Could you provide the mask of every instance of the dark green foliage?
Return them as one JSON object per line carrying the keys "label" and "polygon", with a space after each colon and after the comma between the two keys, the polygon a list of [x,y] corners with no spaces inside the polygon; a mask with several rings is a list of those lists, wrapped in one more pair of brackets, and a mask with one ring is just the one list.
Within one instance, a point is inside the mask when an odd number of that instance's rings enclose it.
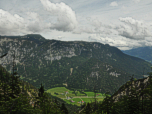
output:
{"label": "dark green foliage", "polygon": [[67,108],[66,108],[64,103],[62,103],[61,110],[64,114],[68,114],[68,112]]}
{"label": "dark green foliage", "polygon": [[[41,86],[39,90],[39,93],[37,92],[39,97],[38,98],[36,102],[36,99],[33,97],[34,98],[29,97],[29,95],[27,91],[30,91],[30,89],[34,89],[37,91],[37,89],[30,85],[30,84],[23,81],[19,80],[19,76],[16,76],[17,74],[16,70],[15,72],[14,63],[13,66],[13,73],[10,75],[4,68],[0,66],[0,77],[1,75],[0,84],[0,113],[3,114],[41,114],[61,114],[60,106],[55,103],[53,103],[50,97],[51,96],[44,92],[44,85],[43,87],[41,82]],[[32,99],[33,100],[32,103],[34,100],[35,99],[35,107],[33,108],[31,104],[30,105]],[[36,95],[34,93],[34,95],[36,98],[37,94]]]}
{"label": "dark green foliage", "polygon": [[[22,75],[20,78],[28,82],[38,88],[41,81],[45,82],[45,89],[48,89],[59,86],[63,86],[63,83],[68,83],[68,89],[74,88],[85,89],[90,90],[88,91],[93,91],[93,80],[96,80],[99,86],[98,91],[101,89],[102,93],[104,93],[108,90],[113,95],[114,90],[119,88],[120,86],[128,81],[128,74],[134,74],[137,79],[142,77],[141,73],[143,65],[145,67],[148,73],[150,64],[140,59],[133,57],[128,56],[124,54],[118,49],[114,47],[95,42],[87,42],[79,41],[69,42],[53,40],[47,40],[40,35],[36,34],[28,34],[21,38],[23,36],[8,36],[6,38],[16,39],[18,42],[16,47],[13,42],[10,41],[6,44],[4,42],[4,48],[12,42],[15,48],[20,47],[19,49],[20,53],[22,53],[19,57],[22,64],[17,65],[19,74]],[[52,61],[46,58],[50,57],[50,53],[54,57],[61,56],[61,60],[54,60]],[[70,58],[64,56],[70,54],[68,50],[76,50],[73,52],[77,55]],[[110,72],[114,72],[115,71],[122,76],[120,76],[111,78]],[[98,81],[96,76],[90,76],[92,72],[95,72],[98,71]],[[108,71],[105,65],[114,67]],[[10,65],[6,65],[7,70],[10,70]],[[95,67],[98,61],[99,68]],[[70,71],[70,68],[73,68],[72,74]],[[1,35],[1,39],[5,38],[6,36],[2,36]],[[24,58],[20,58],[23,53]],[[26,48],[25,53],[22,49]],[[26,51],[30,49],[30,53]],[[25,39],[25,42],[21,41]],[[31,56],[32,53],[35,56]],[[19,44],[20,41],[22,45]],[[88,77],[88,82],[86,81]],[[24,69],[25,66],[25,71]]]}
{"label": "dark green foliage", "polygon": [[41,82],[41,87],[40,87],[38,95],[40,96],[38,97],[43,97],[44,91],[44,85],[43,87]]}
{"label": "dark green foliage", "polygon": [[86,114],[90,114],[92,112],[91,108],[90,103],[87,103],[87,105],[84,110],[84,113]]}
{"label": "dark green foliage", "polygon": [[110,114],[112,109],[112,101],[111,103],[110,98],[109,95],[108,97],[106,93],[106,99],[105,97],[102,103],[102,108],[104,109],[103,112],[107,112],[107,114]]}
{"label": "dark green foliage", "polygon": [[[124,83],[128,80],[127,76],[130,74],[135,74],[136,79],[140,77],[141,69],[144,66],[148,68],[151,65],[140,59],[124,55],[121,51],[116,48],[105,45],[98,43],[94,43],[78,42],[76,47],[72,46],[73,42],[62,42],[54,40],[45,42],[44,38],[40,38],[34,36],[28,35],[30,40],[34,41],[35,43],[39,44],[37,48],[35,48],[30,52],[36,53],[36,57],[30,57],[31,53],[26,52],[24,60],[26,70],[24,70],[24,67],[18,64],[19,72],[21,74],[24,81],[19,80],[20,77],[16,76],[17,74],[13,68],[13,73],[10,77],[5,71],[0,69],[1,83],[0,87],[3,94],[0,94],[0,98],[1,102],[0,109],[1,113],[7,113],[11,112],[13,114],[25,113],[34,114],[62,114],[73,113],[75,112],[70,110],[74,110],[78,113],[77,109],[73,109],[66,104],[62,102],[62,106],[60,100],[56,99],[52,99],[47,93],[43,92],[50,87],[51,88],[58,86],[63,86],[63,83],[67,82],[69,90],[71,88],[83,89],[93,91],[94,83],[98,85],[96,89],[98,93],[101,88],[101,92],[104,93],[108,90],[111,95],[114,91],[114,89],[117,89]],[[151,112],[152,100],[152,93],[151,91],[152,87],[149,86],[149,88],[144,90],[146,94],[141,92],[143,97],[142,103],[139,98],[139,95],[136,91],[136,87],[131,89],[131,94],[120,99],[115,103],[106,93],[106,97],[102,103],[96,103],[96,101],[80,107],[85,110],[81,113],[99,114],[103,113],[112,114],[136,114],[143,113],[148,114],[148,112]],[[70,48],[74,48],[77,55],[70,58],[63,57],[59,60],[50,61],[46,61],[43,56],[43,52],[48,49],[51,43],[54,43],[53,47],[51,47],[55,49],[51,53],[55,54],[60,51],[59,49],[66,47]],[[45,87],[41,85],[36,94],[31,97],[29,95],[32,86],[28,83],[24,82],[27,81],[34,85],[34,86],[39,87],[40,82],[43,81],[45,82]],[[122,76],[115,77],[111,78],[110,72],[116,72],[121,74]],[[31,47],[31,45],[27,40],[22,46],[28,45],[27,48]],[[34,108],[30,105],[31,101],[34,101]],[[97,75],[93,76],[93,72],[98,72],[98,80]],[[109,54],[112,53],[112,57],[108,57],[107,54]],[[110,66],[111,67],[108,71],[106,66]],[[65,54],[69,54],[69,52],[65,50]],[[130,81],[131,82],[135,79],[132,77]],[[92,52],[88,51],[92,48]],[[72,74],[71,72],[71,68],[73,68]],[[86,51],[82,49],[85,47]],[[32,81],[36,79],[36,82]],[[20,89],[20,85],[23,87]],[[27,88],[24,88],[25,84]],[[89,81],[86,79],[89,78]],[[40,64],[44,64],[43,66]],[[37,94],[38,96],[36,100]],[[89,56],[92,55],[92,57]]]}
{"label": "dark green foliage", "polygon": [[122,51],[123,53],[133,56],[143,59],[151,63],[152,63],[152,55],[151,57],[152,53],[151,54],[152,50],[151,52],[152,48],[151,46],[147,46],[145,47],[141,47],[129,50],[126,50]]}
{"label": "dark green foliage", "polygon": [[3,102],[3,107],[2,105],[3,108],[6,107],[5,110],[5,112],[10,112],[12,114],[19,114],[23,113],[24,114],[29,113],[30,114],[38,112],[38,111],[33,109],[32,106],[29,105],[29,100],[28,102],[27,97],[21,95],[21,96],[15,99],[12,99],[6,102]]}
{"label": "dark green foliage", "polygon": [[[90,113],[93,114],[124,114],[151,114],[152,110],[152,80],[151,78],[152,76],[149,76],[149,86],[146,88],[141,90],[143,90],[144,91],[137,92],[136,89],[138,87],[134,86],[136,87],[131,86],[131,88],[130,92],[131,92],[128,96],[126,95],[122,97],[116,102],[106,95],[106,98],[101,102],[103,103],[97,104],[98,108],[97,110],[93,110],[96,105],[92,105],[93,107],[89,108],[94,111]],[[132,85],[132,81],[134,81],[133,75],[130,80],[131,85]],[[80,113],[83,114],[89,113],[90,112],[86,112],[86,110]],[[141,99],[139,98],[143,96],[143,99]],[[88,107],[86,105],[85,109]]]}

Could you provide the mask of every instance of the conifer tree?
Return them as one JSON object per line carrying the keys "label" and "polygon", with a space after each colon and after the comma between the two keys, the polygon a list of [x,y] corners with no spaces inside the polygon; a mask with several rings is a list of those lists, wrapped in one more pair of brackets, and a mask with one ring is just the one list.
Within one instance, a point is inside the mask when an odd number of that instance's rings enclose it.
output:
{"label": "conifer tree", "polygon": [[44,91],[44,85],[43,87],[41,82],[41,87],[40,87],[38,95],[39,97],[43,97]]}
{"label": "conifer tree", "polygon": [[68,112],[67,108],[66,108],[64,103],[62,103],[61,110],[61,112],[62,110],[64,114],[68,114]]}
{"label": "conifer tree", "polygon": [[[145,108],[144,112],[146,113],[147,111],[147,113],[152,111],[151,106],[152,108],[152,74],[150,71],[149,76],[150,74],[149,79],[149,84],[148,89],[147,87],[144,91],[145,95],[144,95],[146,99],[147,100],[143,100],[145,101],[144,106],[145,104],[144,108]],[[151,67],[151,69],[152,69],[152,68]]]}
{"label": "conifer tree", "polygon": [[[107,92],[105,93],[106,97],[104,99],[101,105],[101,104],[99,109],[101,108],[101,110],[98,111],[101,112],[103,111],[103,112],[106,112],[107,114],[110,114],[112,112],[112,103],[114,102],[110,98],[108,95],[109,92]],[[102,107],[102,108],[101,108]]]}
{"label": "conifer tree", "polygon": [[[142,81],[141,86],[141,91],[140,96],[142,97],[141,108],[141,113],[144,114],[144,107],[143,104],[144,106],[143,100],[144,102],[144,96],[143,98],[144,92],[143,91],[144,87],[144,83]],[[144,72],[145,68],[144,66],[143,73],[143,77],[144,77]],[[143,78],[143,79],[144,79],[144,78]]]}
{"label": "conifer tree", "polygon": [[87,105],[84,110],[84,113],[86,114],[90,114],[91,112],[91,108],[90,103],[87,103]]}
{"label": "conifer tree", "polygon": [[58,108],[60,108],[60,104],[57,100],[57,98],[55,98],[55,104],[56,104]]}
{"label": "conifer tree", "polygon": [[44,100],[43,102],[44,98],[44,85],[43,87],[41,82],[41,87],[39,89],[38,97],[36,97],[37,101],[35,104],[35,108],[36,106],[40,108],[41,106],[41,109],[43,104]]}
{"label": "conifer tree", "polygon": [[[4,80],[5,76],[1,74],[5,73],[3,71],[3,70],[2,68],[0,72],[1,80],[4,81],[3,78]],[[1,56],[0,57],[1,58],[5,57],[7,54],[7,53]]]}
{"label": "conifer tree", "polygon": [[12,92],[11,91],[10,95],[12,98],[16,98],[20,96],[19,95],[21,91],[20,87],[21,83],[19,79],[21,77],[16,75],[18,75],[18,74],[16,70],[14,61],[15,59],[15,51],[14,54],[13,67],[12,69],[13,73],[11,75],[11,80],[10,84]]}
{"label": "conifer tree", "polygon": [[134,80],[133,76],[134,76],[133,74],[130,80],[131,85],[130,83],[131,88],[130,92],[131,91],[130,95],[127,96],[129,97],[125,97],[125,96],[122,98],[127,98],[122,100],[126,102],[123,103],[128,103],[124,105],[126,105],[126,108],[123,108],[128,111],[125,113],[129,114],[132,114],[139,113],[139,97],[136,92],[136,86],[134,89],[132,86],[133,86],[132,83]]}

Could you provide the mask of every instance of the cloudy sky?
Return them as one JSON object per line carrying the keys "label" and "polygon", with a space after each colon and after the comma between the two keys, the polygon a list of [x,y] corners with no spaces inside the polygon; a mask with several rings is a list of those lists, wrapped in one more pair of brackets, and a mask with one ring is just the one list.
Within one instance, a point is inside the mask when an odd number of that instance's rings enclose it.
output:
{"label": "cloudy sky", "polygon": [[152,46],[152,0],[92,0],[0,0],[0,35],[17,35],[36,34],[40,34],[47,39],[55,39],[63,41],[78,41],[99,42],[104,44],[108,44],[116,47],[122,50],[127,50],[138,47]]}

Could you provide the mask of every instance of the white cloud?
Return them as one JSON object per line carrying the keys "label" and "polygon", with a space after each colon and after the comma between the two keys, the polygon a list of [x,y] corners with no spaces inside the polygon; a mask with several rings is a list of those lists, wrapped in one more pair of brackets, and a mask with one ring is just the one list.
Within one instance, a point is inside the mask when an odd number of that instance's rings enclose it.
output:
{"label": "white cloud", "polygon": [[110,25],[104,24],[100,21],[99,20],[99,19],[86,18],[85,22],[89,23],[88,24],[84,26],[80,25],[74,30],[73,29],[73,33],[78,34],[84,33],[93,34],[101,34],[108,35],[112,33],[110,29],[112,29],[112,26]]}
{"label": "white cloud", "polygon": [[103,44],[110,44],[108,45],[113,46],[119,48],[121,50],[127,50],[138,47],[151,46],[152,46],[152,43],[147,40],[142,41],[140,40],[129,39],[121,36],[114,36],[110,37],[109,35],[109,37],[105,36],[105,37],[101,35],[97,34],[99,35],[95,34],[91,34],[88,38],[88,41],[93,42],[99,42]]}
{"label": "white cloud", "polygon": [[94,33],[94,30],[90,27],[84,26],[81,26],[77,27],[77,28],[73,30],[73,33],[77,34],[86,33]]}
{"label": "white cloud", "polygon": [[130,17],[125,17],[127,18],[119,18],[120,21],[124,23],[125,24],[123,24],[115,28],[119,30],[118,31],[120,35],[125,37],[127,38],[139,40],[144,40],[146,36],[147,37],[151,37],[152,35],[149,30],[150,30],[150,26],[142,21],[136,20]]}
{"label": "white cloud", "polygon": [[23,29],[25,29],[25,20],[23,18],[16,14],[13,15],[8,12],[1,9],[0,10],[0,34],[4,35],[6,34],[10,34],[8,35],[13,34],[20,32],[23,32],[24,33]]}
{"label": "white cloud", "polygon": [[43,5],[45,9],[46,10],[50,12],[50,16],[51,15],[57,16],[57,22],[53,24],[52,24],[50,28],[53,29],[55,29],[61,31],[71,31],[75,29],[77,25],[77,21],[75,13],[69,6],[64,3],[61,2],[60,4],[58,3],[55,4],[50,2],[49,0],[40,0]]}
{"label": "white cloud", "polygon": [[110,6],[116,7],[117,5],[118,7],[118,3],[115,1],[113,2],[111,2]]}
{"label": "white cloud", "polygon": [[27,12],[27,16],[26,17],[28,18],[24,18],[16,14],[13,15],[8,12],[1,9],[0,10],[0,34],[3,35],[18,35],[19,32],[19,34],[23,34],[34,33],[44,31],[50,27],[50,24],[45,24],[41,19],[37,13],[31,12]]}
{"label": "white cloud", "polygon": [[28,21],[27,29],[32,32],[34,33],[44,31],[47,29],[50,29],[48,28],[52,25],[49,23],[45,23],[37,13],[33,12],[27,12],[27,21],[28,19],[27,23]]}
{"label": "white cloud", "polygon": [[[102,43],[106,42],[111,45],[114,46],[125,49],[125,48],[140,47],[146,45],[152,45],[151,41],[152,37],[151,33],[152,29],[152,26],[150,26],[152,18],[151,12],[152,6],[151,0],[119,0],[119,2],[115,0],[107,0],[109,1],[101,0],[74,0],[76,1],[70,0],[12,0],[0,0],[1,13],[5,11],[5,15],[0,13],[0,35],[20,35],[21,33],[25,34],[34,33],[43,34],[44,37],[50,39],[58,39],[62,38],[62,40],[71,41],[76,39],[82,40],[86,39],[87,42],[90,35],[90,39],[96,41],[96,40]],[[133,18],[119,18],[120,17],[127,17],[129,16]],[[115,8],[109,6],[117,6]],[[59,3],[63,1],[65,3]],[[90,17],[87,19],[85,18]]]}

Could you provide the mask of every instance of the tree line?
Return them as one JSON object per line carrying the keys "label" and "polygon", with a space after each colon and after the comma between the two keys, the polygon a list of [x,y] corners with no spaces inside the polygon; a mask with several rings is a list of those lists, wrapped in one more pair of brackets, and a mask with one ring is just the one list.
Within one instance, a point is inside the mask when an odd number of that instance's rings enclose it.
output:
{"label": "tree line", "polygon": [[[3,114],[41,114],[68,114],[68,111],[63,102],[61,106],[60,107],[60,103],[56,100],[58,99],[52,99],[49,94],[45,93],[44,92],[44,87],[41,82],[41,86],[38,90],[38,97],[36,97],[36,99],[33,105],[35,106],[33,106],[29,103],[31,103],[31,99],[24,88],[24,87],[20,85],[25,82],[19,80],[20,75],[19,77],[18,75],[15,66],[14,61],[13,62],[13,73],[10,75],[1,65],[0,68],[0,113]],[[7,54],[4,55],[0,57],[1,58],[7,55]],[[15,53],[14,55],[14,59],[15,61]]]}
{"label": "tree line", "polygon": [[[15,68],[14,62],[13,60],[13,73],[10,75],[5,69],[0,66],[0,93],[1,91],[0,98],[0,113],[3,114],[7,114],[5,113],[12,114],[63,114],[67,114],[69,113],[64,103],[60,104],[61,103],[56,100],[58,99],[52,99],[52,97],[48,94],[44,92],[44,87],[41,82],[41,84],[40,88],[38,90],[38,96],[36,97],[33,105],[30,104],[32,100],[32,98],[27,94],[22,85],[22,88],[20,87],[23,82],[19,81],[19,77]],[[152,74],[150,71],[149,76],[149,86],[146,88],[144,88],[144,82],[142,85],[140,93],[136,91],[136,87],[133,87],[132,83],[134,80],[133,76],[131,77],[130,82],[131,88],[130,92],[132,92],[128,95],[125,95],[116,102],[114,102],[115,100],[108,96],[108,92],[104,95],[106,96],[103,101],[99,103],[95,100],[95,102],[85,104],[80,108],[84,109],[80,111],[76,111],[75,114],[79,113],[82,114],[151,114],[152,110]],[[95,96],[94,98],[96,98],[95,86],[94,89]],[[1,56],[1,58],[7,55],[6,53],[5,55]],[[15,61],[15,53],[14,55],[14,59]]]}

